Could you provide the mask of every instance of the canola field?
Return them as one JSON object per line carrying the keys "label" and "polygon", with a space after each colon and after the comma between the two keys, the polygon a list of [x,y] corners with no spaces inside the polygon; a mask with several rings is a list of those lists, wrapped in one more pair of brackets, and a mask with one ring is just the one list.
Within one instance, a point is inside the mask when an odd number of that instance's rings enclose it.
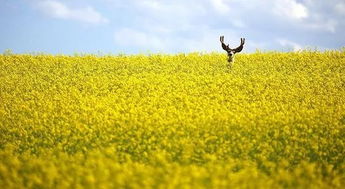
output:
{"label": "canola field", "polygon": [[226,54],[212,53],[206,54],[198,53],[167,55],[154,54],[150,55],[24,55],[6,54],[0,55],[0,188],[6,189],[17,188],[141,188],[286,188],[345,188],[345,50],[319,52],[307,50],[298,52],[258,52],[238,55],[231,69],[227,66]]}

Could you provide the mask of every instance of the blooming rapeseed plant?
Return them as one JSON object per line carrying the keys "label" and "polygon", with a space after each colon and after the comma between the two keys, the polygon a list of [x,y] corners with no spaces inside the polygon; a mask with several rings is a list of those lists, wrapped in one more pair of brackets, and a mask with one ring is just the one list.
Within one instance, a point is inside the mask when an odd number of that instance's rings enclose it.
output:
{"label": "blooming rapeseed plant", "polygon": [[57,55],[22,55],[8,54],[0,55],[0,188],[234,188],[345,188],[345,50],[320,52],[305,51],[287,53],[269,52],[238,55],[236,62],[231,69],[227,68],[226,55],[214,53],[209,54],[139,55],[98,56],[94,55],[73,56]]}

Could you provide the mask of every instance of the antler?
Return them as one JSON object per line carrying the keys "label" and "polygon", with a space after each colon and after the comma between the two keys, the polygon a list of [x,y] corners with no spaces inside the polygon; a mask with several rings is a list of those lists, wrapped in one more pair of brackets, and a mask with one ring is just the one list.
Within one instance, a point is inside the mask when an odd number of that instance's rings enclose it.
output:
{"label": "antler", "polygon": [[237,53],[242,51],[244,43],[245,43],[245,38],[241,38],[241,42],[240,46],[232,50],[235,51]]}
{"label": "antler", "polygon": [[241,38],[241,42],[240,46],[236,47],[238,48],[232,49],[228,46],[230,45],[225,45],[224,40],[224,36],[220,36],[220,42],[222,43],[222,47],[225,51],[229,52],[230,51],[234,51],[236,53],[241,52],[243,48],[243,46],[245,42],[245,38]]}
{"label": "antler", "polygon": [[224,40],[224,36],[220,36],[220,42],[222,43],[222,47],[225,51],[229,52],[231,49],[230,50],[229,45],[225,45]]}

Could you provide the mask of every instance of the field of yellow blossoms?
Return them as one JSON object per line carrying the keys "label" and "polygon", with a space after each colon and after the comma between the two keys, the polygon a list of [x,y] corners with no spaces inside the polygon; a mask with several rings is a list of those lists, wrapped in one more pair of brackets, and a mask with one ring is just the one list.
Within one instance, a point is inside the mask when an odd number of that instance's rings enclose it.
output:
{"label": "field of yellow blossoms", "polygon": [[210,53],[198,53],[167,55],[154,54],[146,55],[32,55],[0,54],[0,189],[39,188],[163,188],[345,188],[345,49],[321,52],[308,50],[297,52],[259,52],[237,55],[234,65],[229,70],[226,54]]}

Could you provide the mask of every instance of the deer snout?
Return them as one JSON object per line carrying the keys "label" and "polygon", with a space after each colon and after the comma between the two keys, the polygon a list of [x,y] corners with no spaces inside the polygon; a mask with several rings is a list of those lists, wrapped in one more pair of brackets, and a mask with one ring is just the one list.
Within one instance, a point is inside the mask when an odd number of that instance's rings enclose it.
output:
{"label": "deer snout", "polygon": [[231,52],[228,52],[228,56],[231,57],[235,54],[233,51],[229,51]]}

